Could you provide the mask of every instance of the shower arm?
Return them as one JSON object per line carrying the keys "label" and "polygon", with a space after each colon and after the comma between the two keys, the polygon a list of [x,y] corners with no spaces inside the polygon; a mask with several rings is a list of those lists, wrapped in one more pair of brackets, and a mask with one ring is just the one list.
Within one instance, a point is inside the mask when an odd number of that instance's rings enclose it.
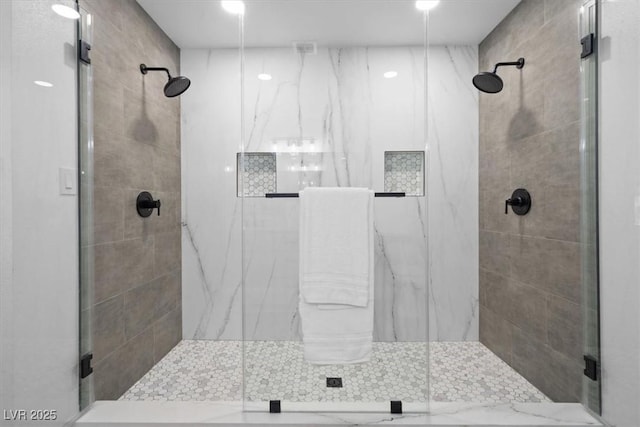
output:
{"label": "shower arm", "polygon": [[168,69],[163,67],[148,67],[144,64],[140,64],[140,70],[142,74],[147,74],[148,71],[163,71],[167,73],[169,79],[173,78],[172,77]]}
{"label": "shower arm", "polygon": [[497,71],[498,67],[505,66],[516,66],[516,68],[521,69],[525,66],[524,65],[525,61],[524,58],[519,58],[518,61],[510,62],[501,62],[496,64],[493,73],[495,74]]}

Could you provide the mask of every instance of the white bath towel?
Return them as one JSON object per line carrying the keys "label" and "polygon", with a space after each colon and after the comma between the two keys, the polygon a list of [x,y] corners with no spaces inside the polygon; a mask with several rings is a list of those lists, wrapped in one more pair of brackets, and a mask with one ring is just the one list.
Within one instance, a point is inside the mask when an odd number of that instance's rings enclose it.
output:
{"label": "white bath towel", "polygon": [[309,188],[301,192],[300,227],[300,259],[301,277],[300,290],[305,302],[313,304],[340,304],[367,307],[369,297],[370,267],[373,248],[373,231],[372,204],[373,194],[370,190],[361,188]]}
{"label": "white bath towel", "polygon": [[301,192],[300,227],[300,286],[299,309],[301,320],[305,361],[316,364],[344,364],[365,362],[370,359],[372,349],[374,294],[374,273],[373,193],[368,189],[345,188],[310,188]]}

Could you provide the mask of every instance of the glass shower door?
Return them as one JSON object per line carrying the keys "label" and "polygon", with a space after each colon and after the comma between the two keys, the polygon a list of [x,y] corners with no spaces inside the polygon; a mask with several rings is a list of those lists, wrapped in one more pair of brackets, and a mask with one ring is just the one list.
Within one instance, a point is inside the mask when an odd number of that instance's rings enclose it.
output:
{"label": "glass shower door", "polygon": [[[238,157],[238,194],[243,204],[243,302],[244,406],[246,410],[279,412],[298,411],[321,412],[426,412],[428,399],[428,337],[425,169],[425,57],[423,13],[415,8],[415,1],[259,1],[247,1],[244,18],[243,85],[243,145]],[[311,187],[364,187],[377,193],[372,202],[374,230],[373,299],[366,307],[373,322],[373,350],[368,362],[317,364],[305,357],[305,325],[323,321],[311,318],[300,291],[300,192]],[[403,40],[387,40],[374,29],[399,24],[387,19],[391,10],[404,17],[407,29]],[[292,40],[282,38],[277,29],[282,27],[295,28],[298,35]],[[358,22],[367,15],[369,29],[348,24]],[[333,319],[328,309],[325,318],[327,323]],[[345,330],[355,327],[346,320]]]}

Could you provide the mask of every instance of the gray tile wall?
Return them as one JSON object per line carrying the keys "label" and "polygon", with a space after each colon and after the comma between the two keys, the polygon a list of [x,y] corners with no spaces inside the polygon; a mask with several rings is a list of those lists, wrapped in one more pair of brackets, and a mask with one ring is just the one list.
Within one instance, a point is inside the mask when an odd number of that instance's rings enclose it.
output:
{"label": "gray tile wall", "polygon": [[[497,95],[480,94],[480,340],[551,398],[557,401],[573,402],[580,400],[581,370],[581,325],[579,226],[580,179],[579,158],[579,72],[578,3],[574,0],[523,0],[479,46],[480,69],[492,71],[494,63],[526,57],[524,69],[502,68],[498,70],[505,83],[505,89]],[[504,201],[519,187],[528,188],[534,201],[530,213],[522,217],[504,214]]]}
{"label": "gray tile wall", "polygon": [[[95,199],[95,281],[93,315],[93,336],[95,397],[99,400],[116,399],[140,378],[175,345],[180,341],[182,332],[181,298],[180,171],[180,98],[164,98],[163,90],[167,75],[159,72],[141,75],[138,64],[168,67],[172,73],[178,74],[180,51],[134,0],[81,0],[80,5],[93,14],[94,32],[91,54],[94,77]],[[143,189],[162,201],[161,216],[139,217],[135,208],[136,197]]]}

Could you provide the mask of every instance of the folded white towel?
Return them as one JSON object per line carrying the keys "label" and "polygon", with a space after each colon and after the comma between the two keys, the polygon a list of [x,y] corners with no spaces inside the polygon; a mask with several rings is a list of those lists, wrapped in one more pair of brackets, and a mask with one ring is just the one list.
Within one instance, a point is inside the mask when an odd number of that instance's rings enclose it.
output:
{"label": "folded white towel", "polygon": [[308,188],[301,193],[300,226],[300,294],[299,303],[305,360],[315,364],[344,364],[369,361],[372,349],[374,294],[374,273],[373,193],[366,189],[344,188]]}
{"label": "folded white towel", "polygon": [[300,227],[300,243],[301,293],[306,303],[315,304],[343,304],[364,307],[368,304],[369,292],[371,253],[373,248],[372,215],[369,211],[372,207],[372,193],[369,189],[355,188],[309,188],[301,192]]}

